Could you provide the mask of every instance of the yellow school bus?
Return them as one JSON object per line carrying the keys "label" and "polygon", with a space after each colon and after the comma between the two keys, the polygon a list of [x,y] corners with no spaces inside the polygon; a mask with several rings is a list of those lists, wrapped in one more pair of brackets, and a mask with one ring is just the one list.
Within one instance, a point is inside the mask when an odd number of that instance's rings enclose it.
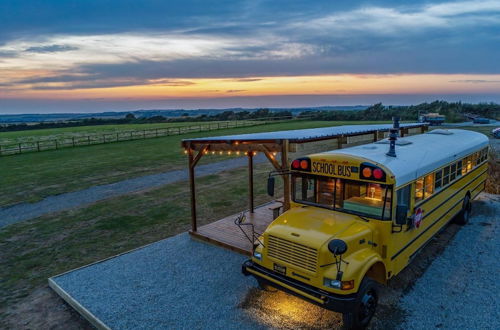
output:
{"label": "yellow school bus", "polygon": [[471,202],[484,188],[487,173],[488,139],[485,135],[471,131],[456,129],[444,130],[438,129],[422,134],[396,139],[396,136],[369,144],[310,155],[291,161],[292,200],[290,209],[272,222],[255,245],[252,258],[244,263],[242,268],[244,275],[253,275],[261,286],[271,285],[329,309],[342,313],[345,326],[349,328],[365,328],[370,321],[378,302],[378,283],[384,284],[407,266],[422,247],[452,219],[461,224],[467,223],[471,209]]}

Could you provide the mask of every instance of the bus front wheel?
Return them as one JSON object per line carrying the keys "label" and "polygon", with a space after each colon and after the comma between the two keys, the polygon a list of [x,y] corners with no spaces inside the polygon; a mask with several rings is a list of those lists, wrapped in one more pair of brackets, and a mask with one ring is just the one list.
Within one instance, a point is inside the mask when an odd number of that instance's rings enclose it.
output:
{"label": "bus front wheel", "polygon": [[378,302],[378,295],[379,295],[377,283],[373,280],[367,277],[365,277],[361,283],[358,293],[357,301],[355,307],[351,312],[343,314],[344,329],[365,329],[371,320],[375,312]]}
{"label": "bus front wheel", "polygon": [[465,195],[467,196],[464,199],[462,209],[458,215],[455,220],[455,224],[456,223],[460,225],[464,225],[468,223],[470,218],[471,212],[471,204],[469,195]]}

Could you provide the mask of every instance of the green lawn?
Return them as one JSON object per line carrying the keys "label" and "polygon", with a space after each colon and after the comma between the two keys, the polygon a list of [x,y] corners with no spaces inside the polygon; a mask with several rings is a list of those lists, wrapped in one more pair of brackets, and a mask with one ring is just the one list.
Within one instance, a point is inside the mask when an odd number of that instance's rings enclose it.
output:
{"label": "green lawn", "polygon": [[[147,192],[132,194],[103,201],[87,207],[48,215],[28,221],[11,225],[0,230],[0,321],[2,309],[30,293],[33,289],[45,285],[48,277],[185,231],[190,228],[189,188],[186,181]],[[197,179],[199,224],[203,224],[238,212],[247,208],[247,171],[239,169]],[[271,199],[265,194],[268,171],[272,169],[268,163],[255,166],[255,200],[257,205]]]}
{"label": "green lawn", "polygon": [[[0,206],[6,206],[21,202],[33,202],[47,196],[81,189],[96,185],[114,182],[133,177],[177,169],[187,168],[186,159],[180,147],[181,140],[190,137],[213,136],[231,134],[320,127],[349,124],[361,124],[361,122],[295,121],[291,122],[271,124],[249,127],[156,138],[65,149],[30,153],[19,155],[0,157]],[[200,164],[221,160],[220,156],[203,157]]]}

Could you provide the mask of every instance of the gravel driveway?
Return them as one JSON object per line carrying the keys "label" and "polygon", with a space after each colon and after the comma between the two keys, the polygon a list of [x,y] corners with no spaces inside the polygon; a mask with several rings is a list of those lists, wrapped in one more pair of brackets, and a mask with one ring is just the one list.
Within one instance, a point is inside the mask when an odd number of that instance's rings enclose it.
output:
{"label": "gravel driveway", "polygon": [[[54,281],[106,324],[114,329],[282,329],[339,329],[342,324],[340,315],[281,292],[269,292],[258,290],[253,279],[241,275],[240,266],[245,257],[221,248],[193,240],[186,234],[181,234],[120,256],[54,278]],[[455,225],[450,226],[423,250],[406,270],[397,276],[400,283],[384,289],[381,304],[371,326],[372,329],[500,329],[498,270],[499,266],[500,245],[498,241],[498,216],[500,212],[500,196],[483,194],[473,203],[474,213],[469,225],[462,227]],[[436,251],[441,244],[443,251]]]}
{"label": "gravel driveway", "polygon": [[[155,188],[164,185],[188,179],[188,170],[176,170],[167,172],[139,177],[125,180],[110,184],[95,186],[82,190],[48,197],[39,202],[33,203],[23,203],[5,208],[0,208],[0,228],[10,224],[38,217],[48,213],[57,212],[94,203],[101,200],[139,191]],[[196,166],[195,173],[197,177],[216,173],[240,167],[246,166],[248,162],[247,157],[240,157],[219,162]],[[260,154],[254,158],[254,164],[262,163],[266,161],[265,155]]]}
{"label": "gravel driveway", "polygon": [[500,329],[500,243],[499,239],[500,227],[500,196],[484,194],[473,205],[473,216],[469,224],[462,228],[456,235],[439,258],[432,263],[425,273],[416,283],[412,290],[404,296],[401,302],[401,307],[407,312],[406,321],[400,329],[429,329],[433,328],[452,329]]}

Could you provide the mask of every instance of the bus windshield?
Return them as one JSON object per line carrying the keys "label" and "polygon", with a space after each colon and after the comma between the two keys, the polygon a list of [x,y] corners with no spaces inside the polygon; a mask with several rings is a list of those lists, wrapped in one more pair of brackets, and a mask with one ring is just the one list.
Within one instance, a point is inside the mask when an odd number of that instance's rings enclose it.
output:
{"label": "bus windshield", "polygon": [[338,211],[348,213],[379,219],[391,219],[391,207],[392,191],[389,185],[341,179],[321,176],[294,174],[292,178],[292,187],[293,197],[294,202],[327,208]]}

